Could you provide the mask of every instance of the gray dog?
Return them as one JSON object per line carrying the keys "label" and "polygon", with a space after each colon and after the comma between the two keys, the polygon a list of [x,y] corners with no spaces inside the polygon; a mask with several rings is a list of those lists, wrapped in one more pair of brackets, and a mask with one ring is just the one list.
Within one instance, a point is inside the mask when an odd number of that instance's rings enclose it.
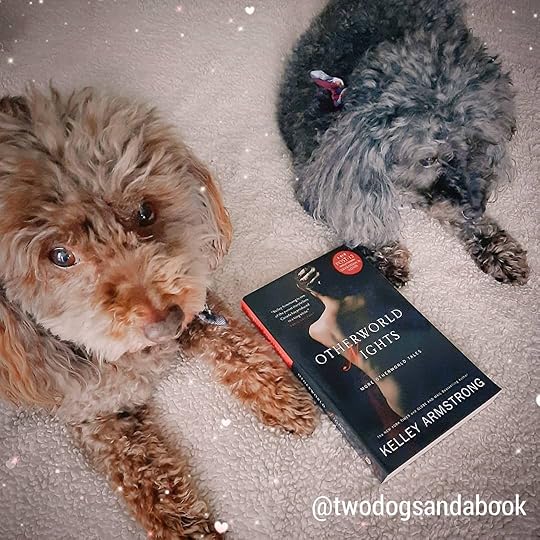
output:
{"label": "gray dog", "polygon": [[[409,253],[397,242],[399,233],[399,207],[403,202],[422,208],[455,231],[478,266],[500,282],[525,284],[529,273],[525,250],[506,232],[484,214],[486,203],[501,179],[509,178],[507,144],[516,128],[511,78],[466,27],[461,3],[455,0],[332,0],[296,44],[286,69],[281,90],[278,118],[281,132],[294,158],[297,197],[309,213],[333,227],[350,247],[361,245],[395,285],[402,285],[408,278]],[[319,83],[319,87],[309,78],[311,74]]]}

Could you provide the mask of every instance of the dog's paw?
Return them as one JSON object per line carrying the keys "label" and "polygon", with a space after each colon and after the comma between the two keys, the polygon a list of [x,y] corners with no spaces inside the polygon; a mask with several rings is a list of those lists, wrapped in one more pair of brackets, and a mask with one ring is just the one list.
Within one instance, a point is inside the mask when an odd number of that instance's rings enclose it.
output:
{"label": "dog's paw", "polygon": [[318,424],[319,415],[315,408],[310,405],[304,406],[297,404],[293,406],[286,406],[282,408],[277,407],[276,404],[269,404],[268,408],[263,405],[259,408],[258,415],[262,422],[268,426],[281,429],[287,432],[300,436],[308,436],[312,434]]}
{"label": "dog's paw", "polygon": [[[191,540],[224,540],[226,537],[226,535],[213,530],[210,531],[198,532],[185,537]],[[208,523],[209,527],[213,527],[213,525]],[[172,538],[177,538],[176,536]]]}
{"label": "dog's paw", "polygon": [[[167,513],[163,514],[161,505],[154,505],[153,511],[155,523],[153,528],[148,531],[148,538],[152,538],[152,540],[175,540],[179,538],[183,538],[191,540],[223,540],[226,534],[216,531],[216,523],[211,520],[208,513],[198,516],[191,517],[191,523],[186,527],[186,516],[179,517],[168,512],[174,508],[169,508]],[[180,507],[178,512],[183,512]],[[160,498],[160,503],[163,499],[164,498]]]}
{"label": "dog's paw", "polygon": [[263,391],[258,392],[257,398],[251,403],[251,407],[262,422],[271,427],[275,427],[302,436],[309,436],[318,424],[319,412],[318,408],[309,394],[301,384],[295,380],[288,370],[272,378]]}
{"label": "dog's paw", "polygon": [[490,275],[499,282],[520,285],[526,284],[530,272],[526,256],[526,252],[509,234],[501,229],[491,236],[477,238],[472,248],[472,255],[476,263],[482,271]]}
{"label": "dog's paw", "polygon": [[150,531],[148,532],[147,537],[153,540],[177,540],[181,538],[188,540],[222,540],[226,538],[226,536],[211,529],[214,526],[208,522],[208,526],[196,532],[188,533],[171,529],[159,529],[154,532]]}
{"label": "dog's paw", "polygon": [[405,285],[409,279],[409,268],[410,254],[408,250],[398,243],[380,248],[373,253],[373,260],[378,268],[392,284],[394,287],[399,288]]}

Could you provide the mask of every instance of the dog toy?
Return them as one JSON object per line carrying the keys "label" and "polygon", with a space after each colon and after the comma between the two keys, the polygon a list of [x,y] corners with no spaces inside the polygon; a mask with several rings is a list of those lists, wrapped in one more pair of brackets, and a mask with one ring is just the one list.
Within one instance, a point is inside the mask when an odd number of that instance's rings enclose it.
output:
{"label": "dog toy", "polygon": [[310,72],[310,76],[313,82],[318,86],[330,92],[334,107],[339,108],[342,104],[342,98],[347,89],[342,79],[330,76],[321,70],[314,70]]}

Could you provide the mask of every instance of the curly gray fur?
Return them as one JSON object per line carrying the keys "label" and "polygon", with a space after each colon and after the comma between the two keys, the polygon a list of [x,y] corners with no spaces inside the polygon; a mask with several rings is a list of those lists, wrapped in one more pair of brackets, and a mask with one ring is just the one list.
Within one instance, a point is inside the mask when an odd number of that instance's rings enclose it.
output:
{"label": "curly gray fur", "polygon": [[[507,144],[515,128],[513,92],[509,75],[465,25],[461,2],[440,0],[332,0],[298,41],[288,62],[280,94],[278,118],[282,134],[292,154],[297,178],[295,187],[298,199],[309,213],[333,227],[347,244],[377,248],[395,241],[399,238],[399,207],[404,195],[409,202],[431,205],[448,200],[470,219],[481,217],[487,201],[499,178],[506,176]],[[321,69],[344,80],[348,88],[342,109],[335,110],[328,95],[310,82],[309,71]]]}

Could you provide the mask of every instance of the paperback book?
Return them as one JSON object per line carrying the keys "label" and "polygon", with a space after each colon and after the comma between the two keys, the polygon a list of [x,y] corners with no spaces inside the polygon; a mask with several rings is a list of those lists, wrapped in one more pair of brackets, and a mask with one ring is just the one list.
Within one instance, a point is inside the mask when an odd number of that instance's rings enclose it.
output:
{"label": "paperback book", "polygon": [[265,336],[343,434],[372,468],[381,481],[387,480],[407,464],[485,406],[500,392],[500,388],[464,355],[392,286],[380,272],[365,259],[361,250],[340,247],[287,274],[246,296],[242,302],[242,309]]}

